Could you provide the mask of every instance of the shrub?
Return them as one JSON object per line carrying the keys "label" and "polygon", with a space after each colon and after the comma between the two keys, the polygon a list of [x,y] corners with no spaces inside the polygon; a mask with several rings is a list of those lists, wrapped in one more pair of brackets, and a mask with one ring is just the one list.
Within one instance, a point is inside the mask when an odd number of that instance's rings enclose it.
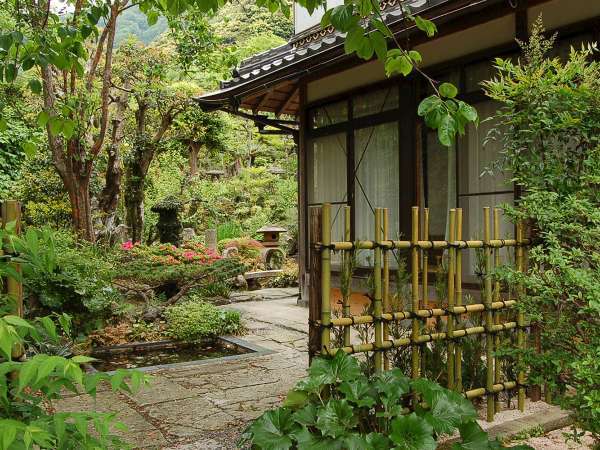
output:
{"label": "shrub", "polygon": [[0,363],[0,448],[28,448],[53,449],[80,448],[126,448],[127,444],[109,431],[109,427],[124,428],[123,424],[116,422],[116,413],[80,412],[66,412],[54,411],[53,402],[62,398],[65,392],[79,393],[84,392],[95,397],[98,384],[104,382],[115,391],[135,392],[142,385],[147,383],[148,379],[142,372],[119,370],[113,375],[102,373],[87,374],[79,366],[94,359],[81,355],[70,358],[39,353],[23,362],[13,360],[11,350],[17,346],[26,346],[33,341],[39,345],[41,341],[50,339],[56,345],[60,344],[57,330],[52,320],[46,316],[39,321],[45,332],[41,336],[37,327],[18,317],[9,315],[0,318],[0,335],[3,336],[0,354],[4,361]]}
{"label": "shrub", "polygon": [[541,332],[542,351],[538,354],[532,347],[521,353],[524,368],[529,368],[529,384],[545,383],[555,394],[556,401],[573,410],[579,426],[593,432],[596,439],[600,441],[600,399],[598,395],[598,357],[600,345],[600,201],[600,64],[596,58],[596,49],[591,46],[578,51],[572,49],[566,62],[545,57],[554,42],[544,38],[542,23],[538,21],[529,43],[523,45],[524,56],[518,64],[505,60],[497,60],[498,77],[484,84],[487,94],[502,105],[496,118],[500,125],[492,136],[502,140],[505,155],[501,163],[523,192],[516,205],[505,209],[514,219],[529,223],[534,239],[529,252],[528,269],[524,274],[507,268],[499,274],[509,285],[520,287],[519,304],[530,323],[538,325]]}
{"label": "shrub", "polygon": [[120,297],[116,289],[112,287],[111,282],[114,271],[112,264],[100,254],[99,249],[85,241],[76,241],[73,235],[65,231],[53,231],[46,228],[42,229],[28,228],[24,236],[20,237],[12,234],[9,229],[4,235],[10,240],[13,249],[24,263],[24,284],[29,294],[33,295],[46,310],[59,312],[86,313],[104,313],[110,311],[118,302]]}
{"label": "shrub", "polygon": [[188,301],[188,302],[170,307],[166,310],[167,326],[167,330],[171,337],[179,340],[192,341],[204,338],[210,338],[225,334],[233,334],[238,333],[241,327],[240,314],[236,311],[222,310],[211,304],[201,301]]}
{"label": "shrub", "polygon": [[[242,437],[242,443],[252,443],[252,448],[263,449],[316,448],[349,449],[405,449],[436,450],[439,437],[459,431],[462,442],[453,445],[452,449],[490,449],[503,447],[498,441],[490,442],[487,435],[476,422],[477,414],[471,403],[458,393],[448,390],[433,382],[423,379],[410,380],[397,369],[368,377],[362,373],[356,359],[340,350],[333,358],[321,358],[314,360],[309,369],[309,376],[298,383],[295,389],[289,392],[283,407],[265,413],[249,426]],[[416,393],[424,402],[416,405],[412,413],[406,407]],[[513,448],[530,449],[523,446]]]}

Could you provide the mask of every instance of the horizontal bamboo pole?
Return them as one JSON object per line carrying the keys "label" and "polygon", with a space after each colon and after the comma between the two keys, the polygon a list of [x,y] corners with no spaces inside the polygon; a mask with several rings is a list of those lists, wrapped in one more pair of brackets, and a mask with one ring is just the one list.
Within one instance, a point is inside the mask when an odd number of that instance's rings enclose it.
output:
{"label": "horizontal bamboo pole", "polygon": [[[517,383],[514,381],[506,381],[508,382],[498,383],[493,385],[491,391],[493,393],[498,393],[504,391],[512,390],[517,387]],[[486,394],[486,388],[477,388],[465,392],[464,394],[467,399],[472,399],[485,396]]]}
{"label": "horizontal bamboo pole", "polygon": [[[387,250],[400,249],[408,249],[416,247],[422,249],[446,249],[450,247],[461,249],[474,248],[499,248],[525,246],[532,242],[528,239],[524,239],[519,242],[515,239],[491,239],[487,242],[482,240],[462,240],[454,242],[450,241],[428,241],[420,240],[415,242],[407,241],[384,240],[377,243],[374,241],[365,241],[347,242],[339,241],[328,244],[327,247],[337,251],[358,249],[365,250],[371,250],[377,248],[382,248]],[[321,243],[316,243],[317,247],[324,245]]]}
{"label": "horizontal bamboo pole", "polygon": [[[456,314],[462,314],[470,312],[480,312],[486,309],[485,304],[471,304],[473,305],[457,306],[445,309],[436,308],[432,309],[422,309],[415,312],[405,311],[382,314],[381,319],[388,322],[399,321],[416,317],[420,318],[441,317],[448,316],[448,312]],[[333,318],[330,323],[334,326],[346,326],[364,324],[369,324],[374,322],[374,317],[370,315],[337,318]],[[517,305],[515,300],[506,300],[492,303],[491,308],[494,310],[499,310]]]}
{"label": "horizontal bamboo pole", "polygon": [[[459,329],[449,332],[444,332],[429,334],[421,334],[414,339],[410,338],[402,338],[391,340],[385,340],[379,346],[374,343],[359,344],[330,349],[330,354],[334,355],[340,349],[349,354],[353,354],[379,350],[385,350],[407,346],[413,344],[422,344],[433,341],[450,339],[481,334],[485,334],[486,330],[484,326],[476,326],[467,328]],[[517,322],[507,322],[509,323],[497,324],[491,329],[491,333],[495,333],[517,328]]]}

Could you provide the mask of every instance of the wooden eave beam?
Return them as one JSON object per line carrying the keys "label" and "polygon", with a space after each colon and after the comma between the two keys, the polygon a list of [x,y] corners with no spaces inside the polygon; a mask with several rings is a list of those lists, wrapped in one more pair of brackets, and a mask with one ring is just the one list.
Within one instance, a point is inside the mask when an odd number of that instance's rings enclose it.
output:
{"label": "wooden eave beam", "polygon": [[275,113],[276,117],[278,117],[289,107],[293,100],[295,98],[299,91],[299,87],[295,87],[279,108],[277,109]]}
{"label": "wooden eave beam", "polygon": [[256,113],[262,109],[269,100],[274,90],[272,87],[271,89],[267,90],[260,100],[256,106],[252,108],[253,114],[258,114]]}

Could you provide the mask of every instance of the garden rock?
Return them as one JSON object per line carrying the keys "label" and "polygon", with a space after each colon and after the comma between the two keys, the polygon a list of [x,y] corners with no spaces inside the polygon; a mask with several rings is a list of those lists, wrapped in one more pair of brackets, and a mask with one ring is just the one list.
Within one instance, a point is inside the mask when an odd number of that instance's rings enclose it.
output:
{"label": "garden rock", "polygon": [[112,238],[115,243],[123,243],[127,241],[129,233],[127,225],[123,224],[121,224],[116,227],[112,233]]}
{"label": "garden rock", "polygon": [[192,228],[184,228],[182,232],[182,238],[183,242],[185,242],[193,240],[196,236],[195,230]]}
{"label": "garden rock", "polygon": [[234,278],[233,283],[236,288],[240,289],[244,289],[244,290],[248,288],[248,284],[246,280],[242,274],[239,274]]}
{"label": "garden rock", "polygon": [[149,307],[145,312],[142,317],[143,320],[147,322],[152,322],[157,320],[162,317],[163,311],[161,308],[151,307]]}

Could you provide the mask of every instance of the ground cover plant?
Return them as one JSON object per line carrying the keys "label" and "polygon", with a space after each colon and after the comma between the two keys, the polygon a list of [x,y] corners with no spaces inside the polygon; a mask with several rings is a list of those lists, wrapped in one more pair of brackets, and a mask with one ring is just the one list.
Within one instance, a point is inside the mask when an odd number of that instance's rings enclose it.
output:
{"label": "ground cover plant", "polygon": [[499,126],[489,138],[501,139],[505,153],[497,165],[513,173],[514,181],[521,191],[521,197],[514,207],[507,205],[506,212],[514,218],[528,222],[533,242],[529,255],[529,265],[524,274],[506,267],[500,274],[505,281],[520,288],[519,304],[540,336],[541,345],[538,350],[533,342],[522,355],[524,364],[529,370],[529,384],[547,384],[550,394],[546,397],[573,411],[578,427],[588,430],[600,441],[600,285],[600,67],[595,46],[571,50],[565,62],[550,56],[555,38],[544,38],[542,25],[539,20],[529,42],[523,44],[523,55],[520,61],[497,60],[498,77],[485,83],[486,94],[501,104],[497,117]]}
{"label": "ground cover plant", "polygon": [[[460,435],[460,441],[452,445],[452,449],[500,449],[503,445],[498,441],[492,441],[476,422],[477,414],[471,403],[458,393],[446,389],[434,382],[423,379],[410,380],[398,369],[367,376],[363,373],[357,360],[340,350],[335,356],[328,358],[316,358],[309,369],[308,377],[300,381],[288,395],[283,406],[265,413],[249,426],[241,440],[257,449],[394,449],[433,450],[437,448],[439,439],[458,431]],[[519,446],[512,448],[527,449],[531,447]],[[411,402],[414,406],[413,410],[409,409]]]}
{"label": "ground cover plant", "polygon": [[167,321],[167,334],[174,339],[186,341],[193,341],[205,338],[213,338],[220,335],[235,334],[239,333],[241,329],[240,312],[220,309],[214,305],[200,300],[191,299],[181,304],[172,306],[167,309],[165,313]]}

